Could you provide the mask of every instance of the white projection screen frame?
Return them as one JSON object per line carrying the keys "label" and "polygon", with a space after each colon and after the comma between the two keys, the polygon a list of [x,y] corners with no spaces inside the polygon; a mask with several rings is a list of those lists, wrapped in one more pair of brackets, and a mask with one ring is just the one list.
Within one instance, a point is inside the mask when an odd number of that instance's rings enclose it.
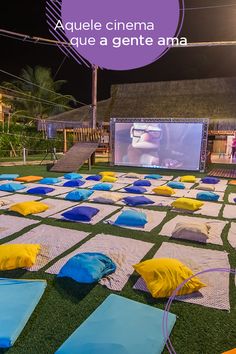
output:
{"label": "white projection screen frame", "polygon": [[111,165],[116,166],[146,167],[151,168],[193,171],[204,171],[207,157],[206,155],[209,119],[207,118],[199,118],[195,119],[189,118],[184,119],[180,118],[111,118],[110,124],[111,140],[110,138],[111,158]]}

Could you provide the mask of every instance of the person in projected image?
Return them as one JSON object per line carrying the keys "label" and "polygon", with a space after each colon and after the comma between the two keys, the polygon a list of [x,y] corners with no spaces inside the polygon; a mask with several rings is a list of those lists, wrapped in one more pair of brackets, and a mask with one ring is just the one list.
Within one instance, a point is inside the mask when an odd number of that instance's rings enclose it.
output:
{"label": "person in projected image", "polygon": [[151,123],[134,123],[130,130],[130,138],[132,139],[131,143],[128,147],[127,155],[123,156],[123,162],[133,163],[131,165],[153,166],[171,168],[176,168],[182,166],[181,157],[182,153],[175,152],[168,150],[168,145],[167,140],[168,133],[165,124]]}

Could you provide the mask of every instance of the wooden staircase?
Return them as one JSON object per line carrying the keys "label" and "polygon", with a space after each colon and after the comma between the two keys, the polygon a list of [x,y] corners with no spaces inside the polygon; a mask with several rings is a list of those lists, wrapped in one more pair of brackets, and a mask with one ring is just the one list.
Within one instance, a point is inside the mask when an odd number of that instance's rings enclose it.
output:
{"label": "wooden staircase", "polygon": [[96,150],[98,146],[98,142],[87,142],[89,143],[83,142],[82,142],[74,144],[63,157],[54,164],[50,171],[57,172],[74,172],[78,170],[91,156]]}

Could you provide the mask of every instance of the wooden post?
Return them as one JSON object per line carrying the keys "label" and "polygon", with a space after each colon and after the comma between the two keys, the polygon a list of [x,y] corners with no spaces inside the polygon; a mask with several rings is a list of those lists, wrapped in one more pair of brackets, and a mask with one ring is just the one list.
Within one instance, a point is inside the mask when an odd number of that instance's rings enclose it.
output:
{"label": "wooden post", "polygon": [[[96,129],[97,121],[97,77],[98,67],[95,65],[93,65],[92,70],[92,129]],[[94,165],[95,163],[95,153],[93,153],[91,157],[91,164]]]}
{"label": "wooden post", "polygon": [[65,154],[67,151],[67,131],[64,127],[63,131],[64,141],[64,149],[63,150]]}
{"label": "wooden post", "polygon": [[95,65],[93,65],[92,70],[92,128],[94,129],[96,128],[97,116],[97,73],[98,67]]}
{"label": "wooden post", "polygon": [[11,113],[8,114],[7,125],[7,133],[9,133],[10,127],[10,125]]}
{"label": "wooden post", "polygon": [[24,146],[23,151],[23,165],[27,164],[26,163],[26,149]]}

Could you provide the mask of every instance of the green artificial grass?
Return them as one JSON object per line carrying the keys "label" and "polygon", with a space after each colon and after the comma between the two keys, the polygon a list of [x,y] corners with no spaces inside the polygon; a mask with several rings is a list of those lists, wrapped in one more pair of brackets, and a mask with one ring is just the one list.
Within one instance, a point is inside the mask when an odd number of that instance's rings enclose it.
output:
{"label": "green artificial grass", "polygon": [[[98,284],[92,285],[79,284],[69,279],[61,279],[57,280],[55,276],[46,273],[42,270],[37,272],[28,272],[24,270],[17,270],[5,272],[0,272],[0,277],[35,279],[47,279],[47,288],[38,306],[13,347],[8,350],[0,350],[0,354],[6,353],[13,354],[52,354],[91,313],[99,306],[112,291]],[[216,310],[197,305],[174,301],[170,309],[178,318],[171,335],[171,340],[177,354],[219,354],[236,346],[236,288],[234,282],[234,276],[230,274],[230,298],[231,312]],[[112,234],[117,236],[128,237],[153,243],[154,245],[144,258],[151,258],[163,242],[171,242],[201,248],[225,251],[229,253],[230,268],[236,268],[236,252],[227,241],[228,225],[223,229],[223,246],[209,244],[205,245],[173,240],[163,236],[158,235],[164,223],[174,217],[176,213],[170,212],[167,208],[149,207],[154,210],[168,210],[167,216],[161,224],[149,233],[140,231],[129,230],[108,225],[101,222],[95,225],[88,225],[70,222],[66,223],[55,219],[46,218],[42,220],[35,215],[28,218],[38,219],[41,223],[91,232],[89,236],[58,258],[66,255],[93,236],[98,233]],[[133,273],[125,287],[119,294],[128,298],[160,308],[164,309],[167,300],[153,299],[150,294],[131,289],[138,278],[137,273]],[[17,173],[23,175],[59,176],[63,174],[48,172],[44,166],[14,166],[12,167],[0,167],[0,173]],[[90,172],[95,173],[102,170],[109,170],[129,172],[130,171],[142,173],[155,173],[156,170],[133,168],[112,168],[101,164],[93,168]],[[158,170],[158,173],[175,175],[176,176],[186,174],[186,170],[177,172]],[[0,241],[1,244],[15,238],[23,233],[22,231]],[[236,191],[236,186],[229,186],[225,195],[225,203],[229,192]],[[44,268],[46,269],[55,262],[56,258]],[[86,174],[88,169],[84,168],[79,171]],[[193,173],[198,176],[204,176],[199,173]],[[31,225],[24,232],[35,226]],[[163,353],[169,353],[166,348]],[[6,211],[1,211],[0,213],[9,213]],[[219,219],[223,219],[221,214]]]}

